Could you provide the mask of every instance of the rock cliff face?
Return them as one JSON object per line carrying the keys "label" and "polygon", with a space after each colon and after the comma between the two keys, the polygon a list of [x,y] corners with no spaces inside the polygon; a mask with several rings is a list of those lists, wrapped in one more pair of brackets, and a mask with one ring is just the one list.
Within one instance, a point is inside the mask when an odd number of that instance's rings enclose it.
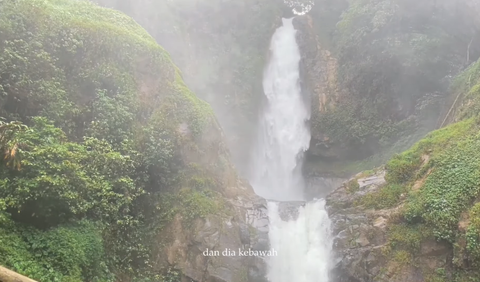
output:
{"label": "rock cliff face", "polygon": [[[375,93],[358,84],[373,65],[381,68],[382,60],[372,65],[378,58],[368,56],[369,51],[361,48],[366,44],[388,53],[390,48],[395,49],[407,42],[425,49],[435,48],[437,54],[445,51],[445,65],[437,65],[438,69],[432,75],[420,74],[421,80],[433,82],[439,88],[431,89],[420,87],[413,78],[403,77],[402,85],[413,83],[407,88],[418,92],[413,111],[408,110],[409,106],[400,101],[397,108],[390,108],[390,112],[405,120],[413,118],[421,132],[440,126],[444,128],[432,132],[425,136],[419,135],[397,148],[402,150],[416,140],[421,140],[406,151],[390,159],[385,167],[357,174],[327,196],[327,208],[333,223],[335,264],[332,274],[333,282],[394,281],[398,282],[417,281],[445,281],[452,282],[474,281],[478,278],[479,252],[479,207],[478,175],[470,168],[477,167],[476,152],[479,148],[476,138],[471,138],[478,128],[479,90],[479,74],[478,49],[472,50],[473,42],[479,41],[477,19],[472,15],[479,7],[478,1],[441,1],[416,3],[418,9],[410,14],[404,14],[414,6],[406,7],[408,1],[372,2],[359,11],[359,6],[351,6],[344,14],[338,25],[329,29],[337,32],[334,37],[318,31],[316,39],[304,30],[311,28],[308,18],[296,21],[300,30],[299,39],[306,53],[328,66],[328,61],[322,58],[319,46],[315,54],[315,41],[323,43],[348,32],[343,25],[349,22],[358,24],[355,28],[368,34],[368,30],[360,28],[370,21],[375,26],[374,21],[389,15],[396,15],[386,22],[365,41],[356,41],[356,48],[332,52],[337,64],[337,87],[331,97],[341,97],[335,101],[333,109],[344,109],[344,99],[353,93],[351,87],[357,85],[366,93]],[[414,65],[408,62],[414,58],[422,63],[414,66],[418,69],[433,70],[435,59],[424,53],[411,54],[398,52],[391,55],[385,62],[393,58],[405,60],[400,69],[408,70]],[[319,151],[311,150],[311,155],[330,160],[343,158],[331,149],[338,146],[338,140]],[[388,26],[399,20],[410,23],[416,34],[400,29],[391,34]],[[345,69],[346,57],[358,70],[357,80],[350,80],[350,86],[346,83],[349,70]],[[420,27],[428,22],[431,28],[444,33],[441,38]],[[385,77],[379,74],[364,85],[381,84]],[[395,38],[397,47],[382,44],[382,38]],[[311,86],[311,77],[323,77],[318,74],[313,76],[304,72],[304,82]],[[431,18],[423,22],[415,20],[421,13]],[[440,111],[431,105],[445,103],[444,111]],[[370,10],[377,11],[368,17],[358,16]],[[397,77],[386,80],[394,86],[396,78],[403,75],[401,70]],[[313,101],[322,96],[311,91]],[[367,139],[366,143],[377,145],[376,141]],[[393,14],[382,14],[389,7]],[[333,131],[326,129],[321,132],[327,135]],[[458,35],[456,41],[451,37],[455,31]],[[320,171],[328,171],[328,167],[320,166]],[[321,14],[326,11],[318,10],[311,13]],[[342,148],[352,147],[355,143],[351,143]],[[363,17],[366,22],[356,21]],[[315,29],[323,28],[312,24]]]}
{"label": "rock cliff face", "polygon": [[270,39],[274,31],[281,23],[281,15],[290,16],[281,1],[273,0],[258,1],[254,0],[239,1],[227,0],[173,1],[95,0],[101,5],[120,10],[132,17],[148,31],[171,55],[175,64],[182,70],[184,80],[190,89],[211,105],[225,133],[225,138],[234,163],[241,175],[248,170],[251,144],[254,136],[258,113],[264,97],[262,83],[263,69],[268,57]]}
{"label": "rock cliff face", "polygon": [[[141,24],[169,53],[182,71],[182,76],[189,88],[211,105],[218,120],[211,132],[202,135],[204,140],[198,145],[210,148],[211,152],[204,151],[201,156],[187,149],[183,151],[186,159],[208,170],[207,174],[224,180],[218,187],[229,213],[229,216],[209,215],[204,219],[198,219],[192,226],[185,227],[185,219],[178,215],[173,220],[158,237],[163,247],[156,250],[156,269],[174,267],[180,270],[185,279],[201,282],[207,281],[218,282],[264,281],[266,267],[262,258],[254,257],[222,256],[211,257],[202,255],[205,250],[237,250],[242,248],[267,249],[268,244],[266,207],[263,200],[255,196],[250,186],[237,181],[235,170],[228,163],[231,156],[240,173],[248,161],[248,153],[258,107],[262,103],[263,92],[261,83],[263,69],[271,36],[285,10],[279,1],[246,2],[230,1],[186,1],[168,2],[97,0],[96,2],[104,6],[121,10]],[[226,158],[219,163],[216,155],[219,151]],[[190,133],[186,127],[178,129],[186,136]],[[214,163],[207,164],[208,159]]]}
{"label": "rock cliff face", "polygon": [[[197,219],[192,226],[185,227],[184,220],[177,215],[159,236],[162,247],[158,249],[158,256],[157,267],[162,268],[174,266],[181,271],[185,281],[206,282],[266,282],[266,266],[263,258],[254,256],[246,257],[238,256],[238,250],[256,250],[260,251],[269,249],[268,234],[268,218],[266,212],[266,202],[252,193],[250,187],[239,183],[238,187],[234,187],[236,195],[229,195],[228,204],[230,211],[227,215],[209,215],[204,219]],[[212,256],[207,253],[219,251],[219,255]],[[237,255],[229,255],[227,250],[234,251]]]}
{"label": "rock cliff face", "polygon": [[441,124],[454,98],[448,90],[452,77],[460,72],[465,66],[478,58],[480,49],[471,47],[480,39],[478,25],[473,14],[478,3],[474,1],[447,1],[415,2],[406,0],[386,1],[341,1],[319,0],[308,15],[296,17],[295,24],[298,31],[298,40],[302,53],[302,86],[312,105],[312,141],[307,157],[313,163],[330,163],[321,168],[326,174],[368,158],[377,165],[385,161],[394,153],[406,149],[428,132]]}
{"label": "rock cliff face", "polygon": [[479,94],[478,90],[479,76],[478,62],[455,79],[456,83],[462,85],[464,76],[475,76],[476,86],[466,85],[456,90],[469,92],[464,94],[469,100],[455,114],[454,118],[457,122],[432,132],[422,139],[408,150],[390,159],[384,168],[361,173],[332,192],[327,198],[327,208],[333,223],[333,232],[335,237],[334,250],[336,257],[336,266],[333,271],[333,281],[439,281],[452,282],[474,281],[479,277],[480,251],[479,188],[480,178],[478,173],[480,145],[478,141],[478,130],[479,124],[478,111],[468,111],[469,106],[477,110]]}
{"label": "rock cliff face", "polygon": [[[24,218],[11,217],[5,199],[12,197],[13,192],[4,185],[8,179],[21,179],[28,182],[36,177],[36,171],[28,175],[28,168],[33,164],[47,168],[49,177],[63,179],[75,168],[72,163],[81,162],[81,167],[95,167],[87,157],[74,155],[97,150],[90,142],[84,152],[76,148],[85,140],[96,140],[110,149],[94,154],[105,169],[105,176],[96,171],[83,183],[84,175],[78,177],[78,186],[69,186],[64,199],[55,193],[66,185],[45,181],[44,187],[34,181],[30,186],[41,191],[43,201],[67,208],[74,199],[85,197],[87,204],[71,221],[83,219],[98,223],[98,245],[105,248],[105,253],[100,253],[98,267],[112,276],[109,281],[131,282],[147,276],[147,281],[164,274],[169,267],[181,271],[184,280],[200,282],[221,282],[264,281],[264,268],[261,258],[230,256],[207,257],[202,254],[206,250],[237,250],[242,248],[267,249],[265,203],[254,194],[250,186],[241,182],[231,162],[224,134],[210,106],[198,97],[184,84],[182,72],[173,63],[167,52],[140,26],[131,18],[117,11],[103,8],[87,1],[51,0],[0,1],[0,48],[7,51],[0,54],[0,116],[9,120],[22,121],[29,125],[33,115],[52,121],[47,128],[59,136],[59,147],[49,148],[56,136],[35,136],[18,154],[30,154],[28,150],[45,152],[45,156],[24,164],[22,171],[8,170],[2,158],[2,185],[0,189],[0,240],[16,238],[11,248],[1,247],[0,263],[40,281],[87,281],[79,269],[96,262],[83,257],[69,267],[51,258],[51,253],[60,253],[46,232],[31,226],[31,212]],[[48,232],[59,231],[57,239],[77,245],[70,226],[47,222]],[[43,254],[33,255],[37,248],[19,230],[26,228],[36,236],[45,236]],[[122,178],[110,181],[116,185],[111,191],[108,183],[97,186],[86,186],[118,172]],[[117,213],[108,205],[112,194],[125,202]],[[96,190],[104,191],[97,204],[114,215],[93,211]],[[131,160],[125,173],[116,170],[115,163],[122,163]],[[24,196],[40,206],[37,196]],[[56,164],[63,164],[71,169],[61,170]],[[140,195],[132,195],[133,187],[141,191]],[[101,152],[115,160],[105,161]],[[79,272],[66,278],[72,268]],[[37,146],[40,141],[47,143],[39,150]],[[54,191],[46,196],[42,189]],[[85,253],[93,249],[86,244]],[[24,251],[20,254],[17,246],[22,246]],[[48,279],[53,271],[56,278]]]}
{"label": "rock cliff face", "polygon": [[390,214],[368,212],[355,206],[355,202],[360,196],[372,191],[385,184],[384,173],[383,171],[375,175],[366,178],[354,179],[351,181],[358,181],[358,191],[350,192],[346,183],[333,191],[326,199],[327,203],[327,210],[332,221],[333,226],[332,231],[335,237],[333,248],[336,263],[333,272],[332,280],[340,282],[368,281],[372,281],[379,275],[384,263],[381,258],[382,254],[381,251],[386,242],[385,233],[386,224]]}
{"label": "rock cliff face", "polygon": [[[332,282],[362,282],[375,281],[416,282],[429,281],[427,273],[433,273],[438,269],[444,268],[451,257],[451,250],[447,244],[432,239],[424,240],[419,247],[419,251],[416,257],[420,265],[409,265],[406,261],[410,259],[407,254],[401,253],[392,254],[390,248],[391,240],[388,231],[392,229],[392,223],[398,215],[402,205],[391,208],[375,210],[357,206],[359,200],[366,195],[377,192],[386,184],[384,170],[380,170],[369,176],[358,175],[349,182],[338,188],[327,197],[327,209],[331,218],[333,226],[334,244],[333,249],[336,264],[332,272]],[[353,190],[351,186],[356,186]]]}
{"label": "rock cliff face", "polygon": [[[295,18],[294,23],[297,33],[297,41],[301,50],[301,60],[300,67],[302,80],[301,81],[302,90],[310,103],[313,118],[321,113],[325,113],[329,110],[333,110],[340,99],[340,90],[337,80],[337,76],[338,64],[336,58],[332,55],[330,51],[323,47],[319,41],[317,35],[314,30],[312,17],[307,16],[300,16]],[[334,158],[337,156],[348,153],[342,148],[334,148],[330,150],[331,144],[329,141],[329,137],[318,131],[312,131],[312,138],[309,150],[311,154],[325,158]]]}

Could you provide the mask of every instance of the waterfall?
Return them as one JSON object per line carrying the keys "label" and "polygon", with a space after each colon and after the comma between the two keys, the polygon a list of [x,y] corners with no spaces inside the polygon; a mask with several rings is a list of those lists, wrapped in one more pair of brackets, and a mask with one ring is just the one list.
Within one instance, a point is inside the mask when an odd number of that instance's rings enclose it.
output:
{"label": "waterfall", "polygon": [[266,97],[268,101],[260,123],[257,144],[252,167],[253,171],[251,177],[252,185],[258,194],[266,199],[283,200],[304,200],[303,190],[304,182],[301,173],[301,154],[308,149],[311,137],[306,121],[310,118],[309,114],[310,110],[306,107],[299,84],[299,69],[300,53],[295,36],[296,32],[292,23],[292,19],[283,19],[283,26],[277,29],[272,38],[270,47],[271,55],[270,61],[264,72],[263,86]]}
{"label": "waterfall", "polygon": [[283,25],[277,29],[272,37],[270,48],[271,55],[270,60],[264,71],[263,86],[267,101],[259,125],[258,137],[252,160],[250,180],[256,193],[268,200],[269,232],[270,247],[276,250],[279,255],[266,258],[268,267],[268,281],[273,282],[328,282],[329,256],[331,247],[330,228],[330,221],[324,207],[324,199],[308,202],[299,208],[296,218],[288,219],[281,219],[278,202],[291,201],[305,201],[304,189],[305,183],[302,174],[302,161],[303,153],[308,149],[310,141],[310,131],[306,122],[310,117],[310,112],[301,93],[299,82],[299,63],[301,58],[299,48],[296,41],[296,31],[292,23],[293,19],[282,19]]}
{"label": "waterfall", "polygon": [[271,248],[278,252],[278,256],[269,257],[267,262],[268,266],[268,279],[272,282],[327,282],[330,258],[329,255],[331,247],[330,232],[330,222],[328,215],[324,209],[324,203],[323,199],[308,203],[299,209],[298,218],[295,220],[285,221],[281,219],[279,215],[278,204],[273,202],[268,203],[269,215],[269,237]]}

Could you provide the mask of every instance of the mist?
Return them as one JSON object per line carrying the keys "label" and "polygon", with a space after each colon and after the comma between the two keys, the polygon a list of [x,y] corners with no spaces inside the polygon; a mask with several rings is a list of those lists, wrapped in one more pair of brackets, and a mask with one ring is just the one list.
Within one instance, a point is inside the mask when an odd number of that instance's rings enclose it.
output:
{"label": "mist", "polygon": [[[405,149],[429,131],[439,126],[453,100],[448,90],[452,77],[479,57],[478,21],[474,15],[479,1],[395,1],[389,4],[364,4],[365,11],[352,18],[359,23],[348,22],[356,7],[348,8],[348,1],[242,1],[190,1],[160,2],[97,1],[102,5],[115,8],[133,17],[169,52],[187,84],[196,94],[212,106],[225,134],[232,159],[241,175],[246,178],[254,134],[265,98],[262,87],[262,74],[269,57],[269,38],[281,22],[282,17],[288,18],[297,14],[306,19],[296,19],[302,57],[302,90],[312,103],[313,111],[311,125],[314,129],[311,147],[306,157],[315,162],[353,160],[369,158],[377,165],[394,153]],[[346,131],[332,130],[321,109],[324,98],[351,102],[344,108],[353,114],[331,123],[347,122],[348,118],[359,118],[360,123]],[[328,49],[337,61],[334,71],[340,72],[335,82],[326,81],[318,74],[320,68],[326,68],[328,58],[322,57],[323,49]],[[383,119],[382,124],[372,125],[384,131],[398,131],[399,123],[409,123],[409,134],[384,134],[370,130],[361,130],[373,119]],[[347,23],[355,29],[364,26],[372,32],[356,43],[351,36],[360,36],[347,29]],[[328,93],[332,83],[340,83],[334,94]],[[353,150],[337,149],[336,145]],[[304,25],[309,20],[313,26]]]}
{"label": "mist", "polygon": [[480,245],[479,191],[480,146],[478,140],[480,101],[480,0],[88,0],[0,0],[0,281],[14,277],[19,281],[186,282],[261,282],[422,281],[463,282],[479,277]]}

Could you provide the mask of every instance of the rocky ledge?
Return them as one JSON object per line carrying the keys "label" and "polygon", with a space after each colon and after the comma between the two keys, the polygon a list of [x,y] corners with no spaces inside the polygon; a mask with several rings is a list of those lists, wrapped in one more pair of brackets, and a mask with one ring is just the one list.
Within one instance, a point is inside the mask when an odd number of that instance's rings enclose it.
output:
{"label": "rocky ledge", "polygon": [[[391,209],[376,210],[368,209],[359,204],[361,198],[367,194],[374,193],[380,189],[386,184],[384,170],[379,170],[373,174],[366,176],[359,174],[352,179],[336,189],[326,197],[327,208],[332,224],[332,231],[334,238],[333,250],[334,260],[334,266],[331,276],[331,282],[368,282],[372,281],[389,282],[416,282],[427,281],[419,267],[401,265],[388,252],[388,232],[399,213],[402,203]],[[423,266],[431,270],[444,267],[450,253],[447,246],[434,240],[422,241],[419,255]]]}
{"label": "rocky ledge", "polygon": [[269,250],[267,205],[265,200],[255,195],[249,185],[239,182],[239,187],[235,187],[236,195],[229,195],[226,199],[230,212],[227,217],[221,214],[211,215],[205,218],[196,220],[192,227],[186,227],[182,218],[178,215],[172,222],[167,234],[160,234],[167,239],[159,251],[159,260],[158,264],[164,267],[169,265],[181,270],[183,276],[182,281],[209,282],[266,282],[266,265],[263,258],[258,256],[238,256],[239,250],[265,251]]}
{"label": "rocky ledge", "polygon": [[335,258],[335,266],[333,270],[333,281],[338,282],[370,281],[370,277],[375,273],[379,271],[380,266],[375,263],[371,264],[379,254],[381,247],[385,242],[384,234],[384,230],[388,216],[378,214],[374,215],[364,211],[355,206],[355,202],[363,195],[376,189],[385,183],[384,172],[365,178],[358,179],[358,191],[351,193],[346,182],[326,197],[327,209],[332,222],[332,230],[334,238],[333,251]]}

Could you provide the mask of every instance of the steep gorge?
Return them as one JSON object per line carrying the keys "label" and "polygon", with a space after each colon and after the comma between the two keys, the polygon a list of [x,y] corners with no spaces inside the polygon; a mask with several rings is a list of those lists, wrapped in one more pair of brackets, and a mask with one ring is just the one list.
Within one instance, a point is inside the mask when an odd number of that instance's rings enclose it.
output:
{"label": "steep gorge", "polygon": [[[404,89],[419,95],[416,101],[391,89],[383,93],[397,93],[397,97],[415,105],[415,111],[408,113],[405,103],[396,109],[404,116],[400,120],[410,117],[414,122],[417,136],[397,148],[397,153],[409,148],[401,154],[391,156],[395,151],[384,154],[383,159],[389,159],[384,166],[357,174],[327,196],[327,207],[333,223],[334,250],[337,255],[336,266],[333,270],[333,281],[478,281],[478,201],[479,194],[478,165],[478,111],[477,107],[478,91],[478,21],[473,15],[478,11],[479,3],[475,1],[442,1],[413,3],[406,1],[358,1],[357,5],[350,4],[349,12],[344,14],[336,28],[343,29],[346,18],[356,24],[356,30],[362,30],[361,36],[350,38],[356,40],[355,49],[333,54],[332,64],[341,71],[342,57],[347,54],[363,56],[349,58],[350,68],[357,68],[357,79],[362,79],[372,65],[382,66],[382,60],[373,59],[368,49],[380,51],[383,55],[396,45],[385,66],[390,68],[393,58],[403,63],[394,76],[386,80],[391,88],[399,78]],[[343,158],[334,151],[336,145],[330,136],[323,137],[321,151],[311,152],[324,159]],[[405,46],[401,35],[414,32],[403,38],[422,37],[434,45],[421,47],[429,53],[420,52],[411,41]],[[426,108],[427,89],[415,82],[417,78],[419,82],[432,81],[429,86],[436,95],[429,97],[429,103],[437,103],[437,107]],[[370,33],[367,27],[378,19],[383,19],[383,26]],[[382,147],[373,139],[364,143],[377,149],[369,154],[382,152]],[[342,102],[341,95],[332,103],[333,108],[348,109]],[[416,79],[408,79],[402,73],[413,66]],[[386,7],[393,8],[390,20],[385,20]],[[377,74],[371,82],[381,83],[385,76]],[[369,83],[358,84],[358,80],[352,87],[372,87]],[[371,120],[370,129],[376,129],[375,123],[381,121],[377,118]],[[305,19],[303,25],[312,28],[312,20]],[[441,65],[432,65],[436,56],[441,59]],[[397,39],[382,45],[382,38]],[[323,39],[319,36],[313,40],[319,46]],[[346,79],[341,77],[338,84],[340,90]],[[395,109],[386,107],[388,114],[396,113]],[[369,165],[382,163],[381,159],[372,161]],[[424,136],[423,132],[442,127]],[[357,113],[353,116],[361,121],[362,116]],[[410,23],[407,30],[403,29],[405,22]],[[357,145],[350,147],[355,150],[363,148]],[[414,46],[415,53],[406,52]],[[362,51],[363,44],[367,44],[368,48]],[[401,134],[410,135],[402,128]],[[395,26],[397,20],[396,28],[390,30],[389,25]],[[356,170],[365,165],[358,163]],[[414,59],[415,65],[406,63]],[[411,15],[404,15],[405,11],[410,11]],[[357,40],[366,36],[369,40]],[[335,126],[342,123],[336,119]],[[350,145],[344,144],[344,151]],[[370,95],[370,102],[375,101]],[[424,44],[415,40],[416,44]]]}
{"label": "steep gorge", "polygon": [[245,281],[262,277],[254,258],[211,258],[201,255],[205,249],[240,248],[246,244],[256,245],[261,232],[254,232],[258,211],[265,205],[253,192],[250,186],[239,179],[232,165],[221,129],[209,105],[197,97],[184,84],[181,71],[174,65],[166,51],[143,29],[125,14],[84,1],[16,0],[0,2],[0,92],[1,128],[2,168],[0,176],[0,264],[39,281],[174,281],[188,278],[197,281]]}
{"label": "steep gorge", "polygon": [[[262,72],[269,59],[268,40],[289,12],[281,1],[130,1],[98,0],[100,4],[122,10],[140,23],[152,36],[126,15],[81,1],[56,0],[0,1],[0,68],[1,116],[8,120],[1,124],[2,136],[13,137],[1,145],[4,153],[0,187],[0,243],[1,264],[41,281],[88,281],[96,276],[101,281],[264,281],[266,267],[260,258],[204,257],[204,249],[269,249],[267,209],[271,209],[237,173],[230,160],[230,152],[240,174],[245,175],[259,112],[265,104],[262,85]],[[309,14],[293,18],[301,54],[300,71],[302,96],[310,107],[312,136],[302,176],[307,176],[307,199],[321,198],[338,186],[327,198],[327,209],[332,220],[337,258],[332,281],[476,281],[479,255],[478,164],[479,63],[477,1],[424,1],[394,0],[345,1],[317,0]],[[293,208],[303,218],[324,208],[310,202],[305,208]],[[276,221],[280,228],[305,228],[301,221],[284,222],[279,212]],[[341,186],[342,178],[390,160],[384,168],[362,172]],[[447,126],[424,137],[426,133],[443,125]],[[195,96],[187,86],[212,107]],[[11,121],[22,121],[26,127]]]}
{"label": "steep gorge", "polygon": [[[474,16],[476,1],[429,1],[423,2],[403,0],[392,1],[344,1],[317,0],[308,14],[296,18],[294,22],[299,32],[298,39],[302,54],[302,89],[311,99],[312,117],[311,121],[312,135],[306,173],[342,177],[386,161],[392,154],[406,149],[428,132],[440,125],[454,99],[449,94],[448,88],[452,77],[478,58],[478,23]],[[189,1],[150,3],[108,0],[97,0],[100,4],[122,10],[142,24],[171,55],[183,72],[188,85],[201,97],[211,104],[224,130],[234,163],[243,177],[248,170],[248,153],[251,149],[258,113],[263,102],[261,80],[262,70],[268,58],[268,38],[279,24],[282,16],[291,17],[282,1],[225,1],[219,2]]]}
{"label": "steep gorge", "polygon": [[342,175],[354,173],[366,168],[383,163],[394,153],[403,151],[430,131],[440,126],[455,98],[455,94],[450,91],[451,79],[479,57],[479,26],[475,16],[479,4],[474,1],[405,1],[326,1],[317,1],[310,13],[295,22],[301,32],[299,40],[304,56],[302,63],[305,89],[312,96],[312,141],[309,152],[309,171],[321,171]]}
{"label": "steep gorge", "polygon": [[183,0],[179,1],[135,1],[113,0],[95,0],[103,6],[121,10],[141,24],[171,55],[174,62],[182,71],[187,85],[200,97],[211,105],[225,133],[225,137],[231,152],[233,161],[241,175],[245,177],[248,171],[249,155],[254,137],[253,132],[263,100],[262,75],[264,66],[268,60],[268,48],[271,35],[281,23],[281,15],[292,14],[281,1],[275,0],[259,1],[255,0],[239,1],[202,0],[198,1]]}

